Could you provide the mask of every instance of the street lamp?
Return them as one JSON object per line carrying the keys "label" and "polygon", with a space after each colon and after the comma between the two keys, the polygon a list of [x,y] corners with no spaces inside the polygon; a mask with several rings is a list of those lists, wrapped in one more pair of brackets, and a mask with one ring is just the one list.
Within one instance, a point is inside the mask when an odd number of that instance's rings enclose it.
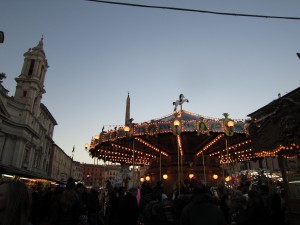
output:
{"label": "street lamp", "polygon": [[177,145],[178,160],[177,164],[178,162],[178,192],[180,195],[180,154],[179,150],[180,152],[179,146],[178,139],[177,137],[180,133],[178,129],[180,126],[180,121],[176,118],[173,122],[173,124],[175,128],[175,130],[174,134],[176,135]]}
{"label": "street lamp", "polygon": [[217,180],[218,179],[218,175],[217,174],[213,174],[213,176],[212,176],[214,180]]}
{"label": "street lamp", "polygon": [[[134,138],[133,136],[132,143],[132,151],[133,153],[132,158],[133,162],[132,160],[132,167],[133,165],[132,170],[133,182],[134,184],[138,181],[136,179],[135,168],[135,149],[134,144],[135,146]],[[131,121],[133,120],[133,119],[129,122],[130,123],[124,126],[124,130],[126,134],[127,139],[130,140],[132,137],[133,125]]]}
{"label": "street lamp", "polygon": [[180,125],[180,121],[177,119],[175,119],[173,123],[175,127],[178,127]]}
{"label": "street lamp", "polygon": [[229,120],[227,124],[228,127],[231,128],[234,126],[234,121],[230,120]]}
{"label": "street lamp", "polygon": [[191,180],[194,176],[194,174],[192,173],[191,174],[190,172],[189,177]]}
{"label": "street lamp", "polygon": [[149,175],[148,175],[145,177],[146,181],[150,181],[150,179],[151,179]]}
{"label": "street lamp", "polygon": [[[224,117],[225,117],[223,121],[224,127],[224,131],[227,136],[233,136],[234,134],[234,121],[232,119],[228,118],[229,114],[227,113],[223,113]],[[222,162],[223,172],[223,180],[227,181],[226,180],[227,176],[225,179],[224,176],[224,168],[225,164],[226,164],[228,171],[230,168],[230,164],[229,151],[228,146],[227,137],[225,137],[225,141],[226,155],[226,160]]]}
{"label": "street lamp", "polygon": [[130,127],[129,126],[125,126],[124,129],[124,130],[126,133],[130,131]]}
{"label": "street lamp", "polygon": [[226,182],[228,182],[232,179],[231,176],[227,176],[225,179]]}

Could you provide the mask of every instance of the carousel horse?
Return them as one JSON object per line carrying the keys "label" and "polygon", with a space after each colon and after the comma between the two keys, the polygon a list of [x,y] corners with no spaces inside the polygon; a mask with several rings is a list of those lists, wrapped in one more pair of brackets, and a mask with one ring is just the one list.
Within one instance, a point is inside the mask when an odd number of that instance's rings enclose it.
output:
{"label": "carousel horse", "polygon": [[179,96],[179,100],[176,100],[176,102],[173,102],[174,107],[174,111],[178,110],[177,109],[177,105],[178,107],[180,105],[182,108],[182,104],[185,102],[189,103],[187,102],[189,102],[188,98],[187,100],[183,94],[180,94]]}

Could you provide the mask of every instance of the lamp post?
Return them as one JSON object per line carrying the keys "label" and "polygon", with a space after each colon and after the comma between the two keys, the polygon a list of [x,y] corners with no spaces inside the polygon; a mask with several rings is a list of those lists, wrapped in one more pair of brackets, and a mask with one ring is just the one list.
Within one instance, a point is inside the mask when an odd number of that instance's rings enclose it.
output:
{"label": "lamp post", "polygon": [[176,118],[173,122],[173,124],[175,128],[175,132],[177,143],[177,144],[178,162],[177,160],[178,166],[177,167],[178,171],[177,171],[178,173],[178,192],[180,195],[180,152],[178,140],[177,136],[180,134],[178,129],[180,125],[180,121],[177,119]]}
{"label": "lamp post", "polygon": [[[132,160],[132,164],[133,168],[132,169],[133,182],[134,186],[136,182],[135,171],[135,145],[134,138],[133,136],[132,143],[132,153],[133,151]],[[130,123],[124,127],[124,130],[128,139],[131,139],[132,137],[133,126],[132,123]]]}
{"label": "lamp post", "polygon": [[160,152],[160,156],[159,163],[160,169],[160,173],[159,178],[160,176],[160,182],[162,177],[161,172],[162,168],[160,167],[162,167],[161,156],[161,150]]}
{"label": "lamp post", "polygon": [[204,178],[204,182],[205,186],[207,182],[206,179],[206,172],[205,161],[204,154],[202,151],[203,168]]}
{"label": "lamp post", "polygon": [[[224,117],[225,117],[223,121],[224,127],[224,131],[227,136],[233,136],[234,134],[234,121],[228,118],[229,114],[227,113],[223,113]],[[223,181],[225,181],[224,169],[224,165],[226,162],[226,164],[229,169],[230,163],[229,154],[227,138],[226,136],[225,140],[226,156],[226,161],[223,162]]]}

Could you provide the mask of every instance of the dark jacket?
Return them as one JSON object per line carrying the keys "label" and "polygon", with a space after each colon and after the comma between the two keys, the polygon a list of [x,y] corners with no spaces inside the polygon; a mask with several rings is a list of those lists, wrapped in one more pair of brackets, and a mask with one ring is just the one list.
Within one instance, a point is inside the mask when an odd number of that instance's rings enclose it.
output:
{"label": "dark jacket", "polygon": [[126,195],[122,196],[119,202],[115,218],[113,219],[113,223],[116,225],[136,225],[137,223],[139,212],[137,201],[136,197],[134,196],[130,193],[126,193]]}
{"label": "dark jacket", "polygon": [[192,201],[185,206],[182,211],[180,219],[180,225],[197,225],[201,224],[210,225],[226,225],[226,222],[223,214],[219,207],[214,203],[213,202],[212,196],[206,193],[198,193],[193,195],[192,200]]}

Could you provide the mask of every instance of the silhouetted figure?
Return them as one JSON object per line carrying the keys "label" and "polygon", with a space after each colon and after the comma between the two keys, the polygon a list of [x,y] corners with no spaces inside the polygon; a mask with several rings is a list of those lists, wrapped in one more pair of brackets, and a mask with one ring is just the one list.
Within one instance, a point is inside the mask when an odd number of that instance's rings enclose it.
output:
{"label": "silhouetted figure", "polygon": [[75,190],[78,195],[80,203],[80,217],[79,219],[82,225],[87,225],[88,223],[88,218],[87,201],[87,190],[85,186],[81,183],[77,183]]}
{"label": "silhouetted figure", "polygon": [[197,225],[201,224],[210,225],[227,225],[223,214],[219,207],[215,204],[213,200],[211,195],[207,193],[206,187],[202,184],[197,184],[199,185],[195,185],[191,202],[189,203],[183,208],[180,219],[180,225]]}
{"label": "silhouetted figure", "polygon": [[28,222],[30,213],[31,205],[31,197],[28,189],[25,183],[21,181],[15,180],[8,181],[4,181],[0,183],[0,225],[29,225],[30,223]]}
{"label": "silhouetted figure", "polygon": [[247,211],[246,213],[247,205],[247,200],[246,198],[240,190],[235,190],[231,196],[231,202],[229,212],[231,220],[231,224],[244,225],[246,224],[247,220]]}
{"label": "silhouetted figure", "polygon": [[81,209],[79,197],[75,190],[75,184],[74,179],[70,177],[67,182],[66,186],[66,190],[63,192],[59,201],[58,212],[58,225],[74,225],[78,224],[80,215],[80,209]]}
{"label": "silhouetted figure", "polygon": [[87,197],[87,207],[88,217],[88,221],[90,225],[97,225],[98,223],[98,217],[100,210],[100,205],[98,196],[99,194],[93,187],[88,194]]}
{"label": "silhouetted figure", "polygon": [[117,216],[117,212],[120,200],[124,195],[124,187],[118,187],[120,188],[115,187],[112,192],[108,206],[109,215],[108,222],[109,225],[112,225]]}
{"label": "silhouetted figure", "polygon": [[267,213],[264,206],[263,200],[259,193],[255,190],[250,190],[248,193],[247,213],[247,224],[252,225],[266,225],[267,223]]}
{"label": "silhouetted figure", "polygon": [[143,211],[146,206],[152,199],[153,190],[149,183],[145,182],[144,182],[141,187],[141,195],[140,204],[139,206],[140,212],[144,212]]}
{"label": "silhouetted figure", "polygon": [[136,196],[137,194],[137,188],[130,188],[128,192],[120,199],[116,215],[115,225],[136,225],[138,220],[139,212],[137,200]]}

